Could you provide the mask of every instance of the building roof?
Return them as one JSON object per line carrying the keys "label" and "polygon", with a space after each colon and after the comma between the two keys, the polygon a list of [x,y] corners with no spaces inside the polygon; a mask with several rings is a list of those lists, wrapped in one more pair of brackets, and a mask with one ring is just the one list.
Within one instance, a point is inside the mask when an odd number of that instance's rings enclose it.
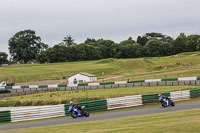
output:
{"label": "building roof", "polygon": [[96,77],[96,75],[91,74],[84,72],[80,72],[75,74],[71,76],[69,77],[71,77],[77,74],[79,74],[90,77]]}

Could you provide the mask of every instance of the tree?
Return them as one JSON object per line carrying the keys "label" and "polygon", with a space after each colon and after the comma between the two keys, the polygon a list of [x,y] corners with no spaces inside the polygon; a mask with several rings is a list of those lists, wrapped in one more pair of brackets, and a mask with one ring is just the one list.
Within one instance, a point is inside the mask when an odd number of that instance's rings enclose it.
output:
{"label": "tree", "polygon": [[26,63],[31,60],[35,60],[36,59],[36,55],[47,48],[49,46],[41,42],[41,39],[38,35],[37,37],[35,31],[31,30],[25,30],[17,33],[12,37],[10,38],[8,43],[9,47],[9,51],[12,58],[16,61],[24,61],[22,62]]}
{"label": "tree", "polygon": [[97,44],[96,43],[96,40],[92,38],[91,40],[91,38],[87,38],[84,42],[84,44],[93,45]]}
{"label": "tree", "polygon": [[164,56],[168,56],[173,54],[174,53],[173,46],[171,43],[167,42],[163,42],[162,44],[161,42],[162,55]]}
{"label": "tree", "polygon": [[186,48],[187,38],[184,33],[180,33],[180,34],[175,40],[173,43],[175,51],[175,53],[179,53],[187,51],[186,50]]}
{"label": "tree", "polygon": [[4,52],[0,52],[0,67],[3,63],[4,64],[8,63],[7,57],[9,57],[7,56],[9,55]]}
{"label": "tree", "polygon": [[130,44],[121,44],[120,42],[119,46],[120,52],[120,58],[131,58],[132,56],[132,54],[134,54],[133,50],[134,50],[132,46],[134,45]]}
{"label": "tree", "polygon": [[135,43],[134,42],[133,47],[135,50],[135,56],[136,58],[140,57],[144,57],[145,55],[144,47],[140,44],[139,43]]}
{"label": "tree", "polygon": [[166,36],[160,33],[152,32],[150,33],[146,33],[145,35],[148,40],[155,39],[159,40],[160,41],[164,40],[165,37]]}
{"label": "tree", "polygon": [[140,37],[142,36],[138,36],[137,41],[137,43],[141,44],[142,46],[146,46],[145,45],[148,40],[146,36]]}
{"label": "tree", "polygon": [[61,44],[57,44],[55,45],[51,48],[48,48],[46,52],[47,57],[47,61],[51,63],[59,62],[63,62],[67,61],[66,52],[65,52],[67,48],[65,45]]}
{"label": "tree", "polygon": [[136,42],[133,40],[132,41],[132,37],[129,37],[128,40],[125,40],[121,42],[120,41],[120,45],[132,44]]}
{"label": "tree", "polygon": [[186,50],[187,51],[189,52],[196,51],[197,41],[200,36],[200,35],[190,35],[187,37]]}
{"label": "tree", "polygon": [[161,49],[159,41],[155,39],[152,39],[148,41],[145,46],[147,55],[151,57],[160,56],[161,54]]}
{"label": "tree", "polygon": [[41,51],[36,57],[37,62],[43,63],[48,62],[47,52],[45,51]]}
{"label": "tree", "polygon": [[63,41],[65,45],[69,46],[73,44],[74,44],[74,39],[72,39],[72,37],[70,35],[63,38],[65,39]]}
{"label": "tree", "polygon": [[196,50],[198,50],[199,52],[200,48],[200,36],[197,41]]}
{"label": "tree", "polygon": [[152,33],[147,33],[143,36],[141,37],[142,36],[138,36],[137,41],[137,43],[139,43],[144,46],[148,41],[152,39],[156,39],[160,42],[169,42],[169,43],[173,40],[172,37],[164,35],[161,33],[151,32]]}
{"label": "tree", "polygon": [[98,44],[99,49],[101,52],[101,58],[113,58],[114,57],[116,53],[115,52],[117,51],[113,50],[115,45],[114,46],[114,42],[110,40],[98,40],[97,44]]}
{"label": "tree", "polygon": [[79,45],[73,45],[68,47],[69,49],[70,57],[70,61],[80,61],[88,59],[87,58],[86,52],[83,45],[81,44]]}
{"label": "tree", "polygon": [[101,54],[99,48],[92,45],[82,44],[84,47],[84,49],[86,53],[86,60],[91,60],[100,59],[101,55],[99,54]]}

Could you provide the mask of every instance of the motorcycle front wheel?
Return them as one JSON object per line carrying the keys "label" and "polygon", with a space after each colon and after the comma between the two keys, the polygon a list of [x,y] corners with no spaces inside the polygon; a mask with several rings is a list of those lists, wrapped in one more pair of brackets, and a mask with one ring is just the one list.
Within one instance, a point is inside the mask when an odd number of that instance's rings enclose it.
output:
{"label": "motorcycle front wheel", "polygon": [[73,118],[77,118],[78,116],[77,112],[74,111],[70,113],[71,117]]}
{"label": "motorcycle front wheel", "polygon": [[162,102],[162,107],[165,107],[163,108],[167,107],[167,103],[166,102]]}
{"label": "motorcycle front wheel", "polygon": [[175,106],[175,104],[172,100],[171,102],[171,106]]}
{"label": "motorcycle front wheel", "polygon": [[84,112],[85,116],[85,117],[89,117],[89,112],[87,111]]}

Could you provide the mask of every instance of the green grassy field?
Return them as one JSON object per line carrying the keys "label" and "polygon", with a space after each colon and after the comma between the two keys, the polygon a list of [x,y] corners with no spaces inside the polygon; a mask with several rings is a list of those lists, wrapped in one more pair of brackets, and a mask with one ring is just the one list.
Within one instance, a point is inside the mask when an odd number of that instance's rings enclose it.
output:
{"label": "green grassy field", "polygon": [[69,101],[72,100],[78,102],[85,100],[105,99],[108,98],[124,96],[132,95],[147,94],[158,93],[175,91],[182,90],[187,90],[195,88],[200,88],[197,86],[162,86],[164,87],[158,86],[154,86],[156,87],[131,87],[123,88],[103,89],[95,90],[81,91],[65,91],[49,92],[36,94],[13,97],[10,97],[2,99],[1,98],[1,102],[10,101],[22,101],[20,102],[29,101],[57,101],[62,102],[60,101],[65,100]]}
{"label": "green grassy field", "polygon": [[188,110],[171,112],[154,114],[142,115],[137,116],[125,117],[110,119],[94,121],[77,123],[69,124],[65,124],[49,126],[45,126],[39,127],[29,128],[13,130],[9,130],[1,131],[1,133],[47,133],[45,132],[52,133],[70,133],[75,132],[80,133],[84,132],[91,133],[97,133],[95,132],[102,133],[149,133],[199,133],[200,131],[200,125],[199,127],[200,119],[200,109],[191,109],[193,110]]}
{"label": "green grassy field", "polygon": [[34,81],[49,80],[53,76],[69,76],[74,74],[78,72],[86,72],[97,75],[101,79],[105,79],[109,77],[121,76],[116,79],[107,79],[108,81],[127,80],[128,77],[131,80],[163,78],[183,77],[188,76],[200,76],[200,51],[197,52],[184,53],[177,55],[165,57],[144,58],[128,59],[105,59],[94,61],[67,62],[63,63],[38,64],[24,65],[6,66],[0,68],[0,81],[4,81],[7,77],[11,82],[23,82]]}

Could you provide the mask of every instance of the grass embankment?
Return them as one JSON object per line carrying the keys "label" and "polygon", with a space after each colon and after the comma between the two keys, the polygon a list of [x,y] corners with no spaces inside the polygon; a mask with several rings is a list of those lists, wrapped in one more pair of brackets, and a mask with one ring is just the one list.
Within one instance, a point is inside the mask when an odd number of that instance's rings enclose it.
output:
{"label": "grass embankment", "polygon": [[[174,56],[162,57],[147,58],[127,59],[106,59],[94,61],[89,61],[71,62],[61,63],[39,64],[9,66],[1,67],[0,72],[1,77],[3,76],[4,78],[0,78],[0,82],[5,79],[8,78],[12,80],[12,82],[27,82],[34,81],[49,80],[53,76],[67,76],[72,75],[78,72],[86,72],[97,75],[98,78],[104,79],[108,81],[125,80],[128,78],[131,80],[138,80],[162,78],[169,78],[191,76],[200,76],[200,53],[199,51],[186,53],[179,54]],[[120,76],[115,79],[110,78]]]}
{"label": "grass embankment", "polygon": [[12,97],[5,98],[0,100],[0,106],[24,106],[39,105],[58,104],[65,104],[72,100],[76,102],[83,102],[95,100],[110,98],[117,97],[133,95],[148,94],[156,93],[169,92],[181,90],[187,90],[195,88],[200,88],[197,86],[158,86],[154,87],[134,87],[120,88],[104,89],[92,90],[88,90],[82,91],[84,90],[74,91],[64,91],[50,92],[35,94],[22,96]]}
{"label": "grass embankment", "polygon": [[2,133],[47,133],[45,132],[52,133],[66,133],[79,132],[77,133],[83,132],[92,133],[96,132],[101,133],[123,133],[121,132],[130,133],[163,133],[188,133],[190,132],[195,133],[199,133],[200,131],[200,125],[199,127],[200,119],[200,109],[194,109],[190,110],[178,111],[173,112],[163,113],[144,115],[125,117],[110,119],[94,121],[77,123],[69,124],[65,124],[49,126],[46,126],[30,128],[11,130],[2,131]]}

